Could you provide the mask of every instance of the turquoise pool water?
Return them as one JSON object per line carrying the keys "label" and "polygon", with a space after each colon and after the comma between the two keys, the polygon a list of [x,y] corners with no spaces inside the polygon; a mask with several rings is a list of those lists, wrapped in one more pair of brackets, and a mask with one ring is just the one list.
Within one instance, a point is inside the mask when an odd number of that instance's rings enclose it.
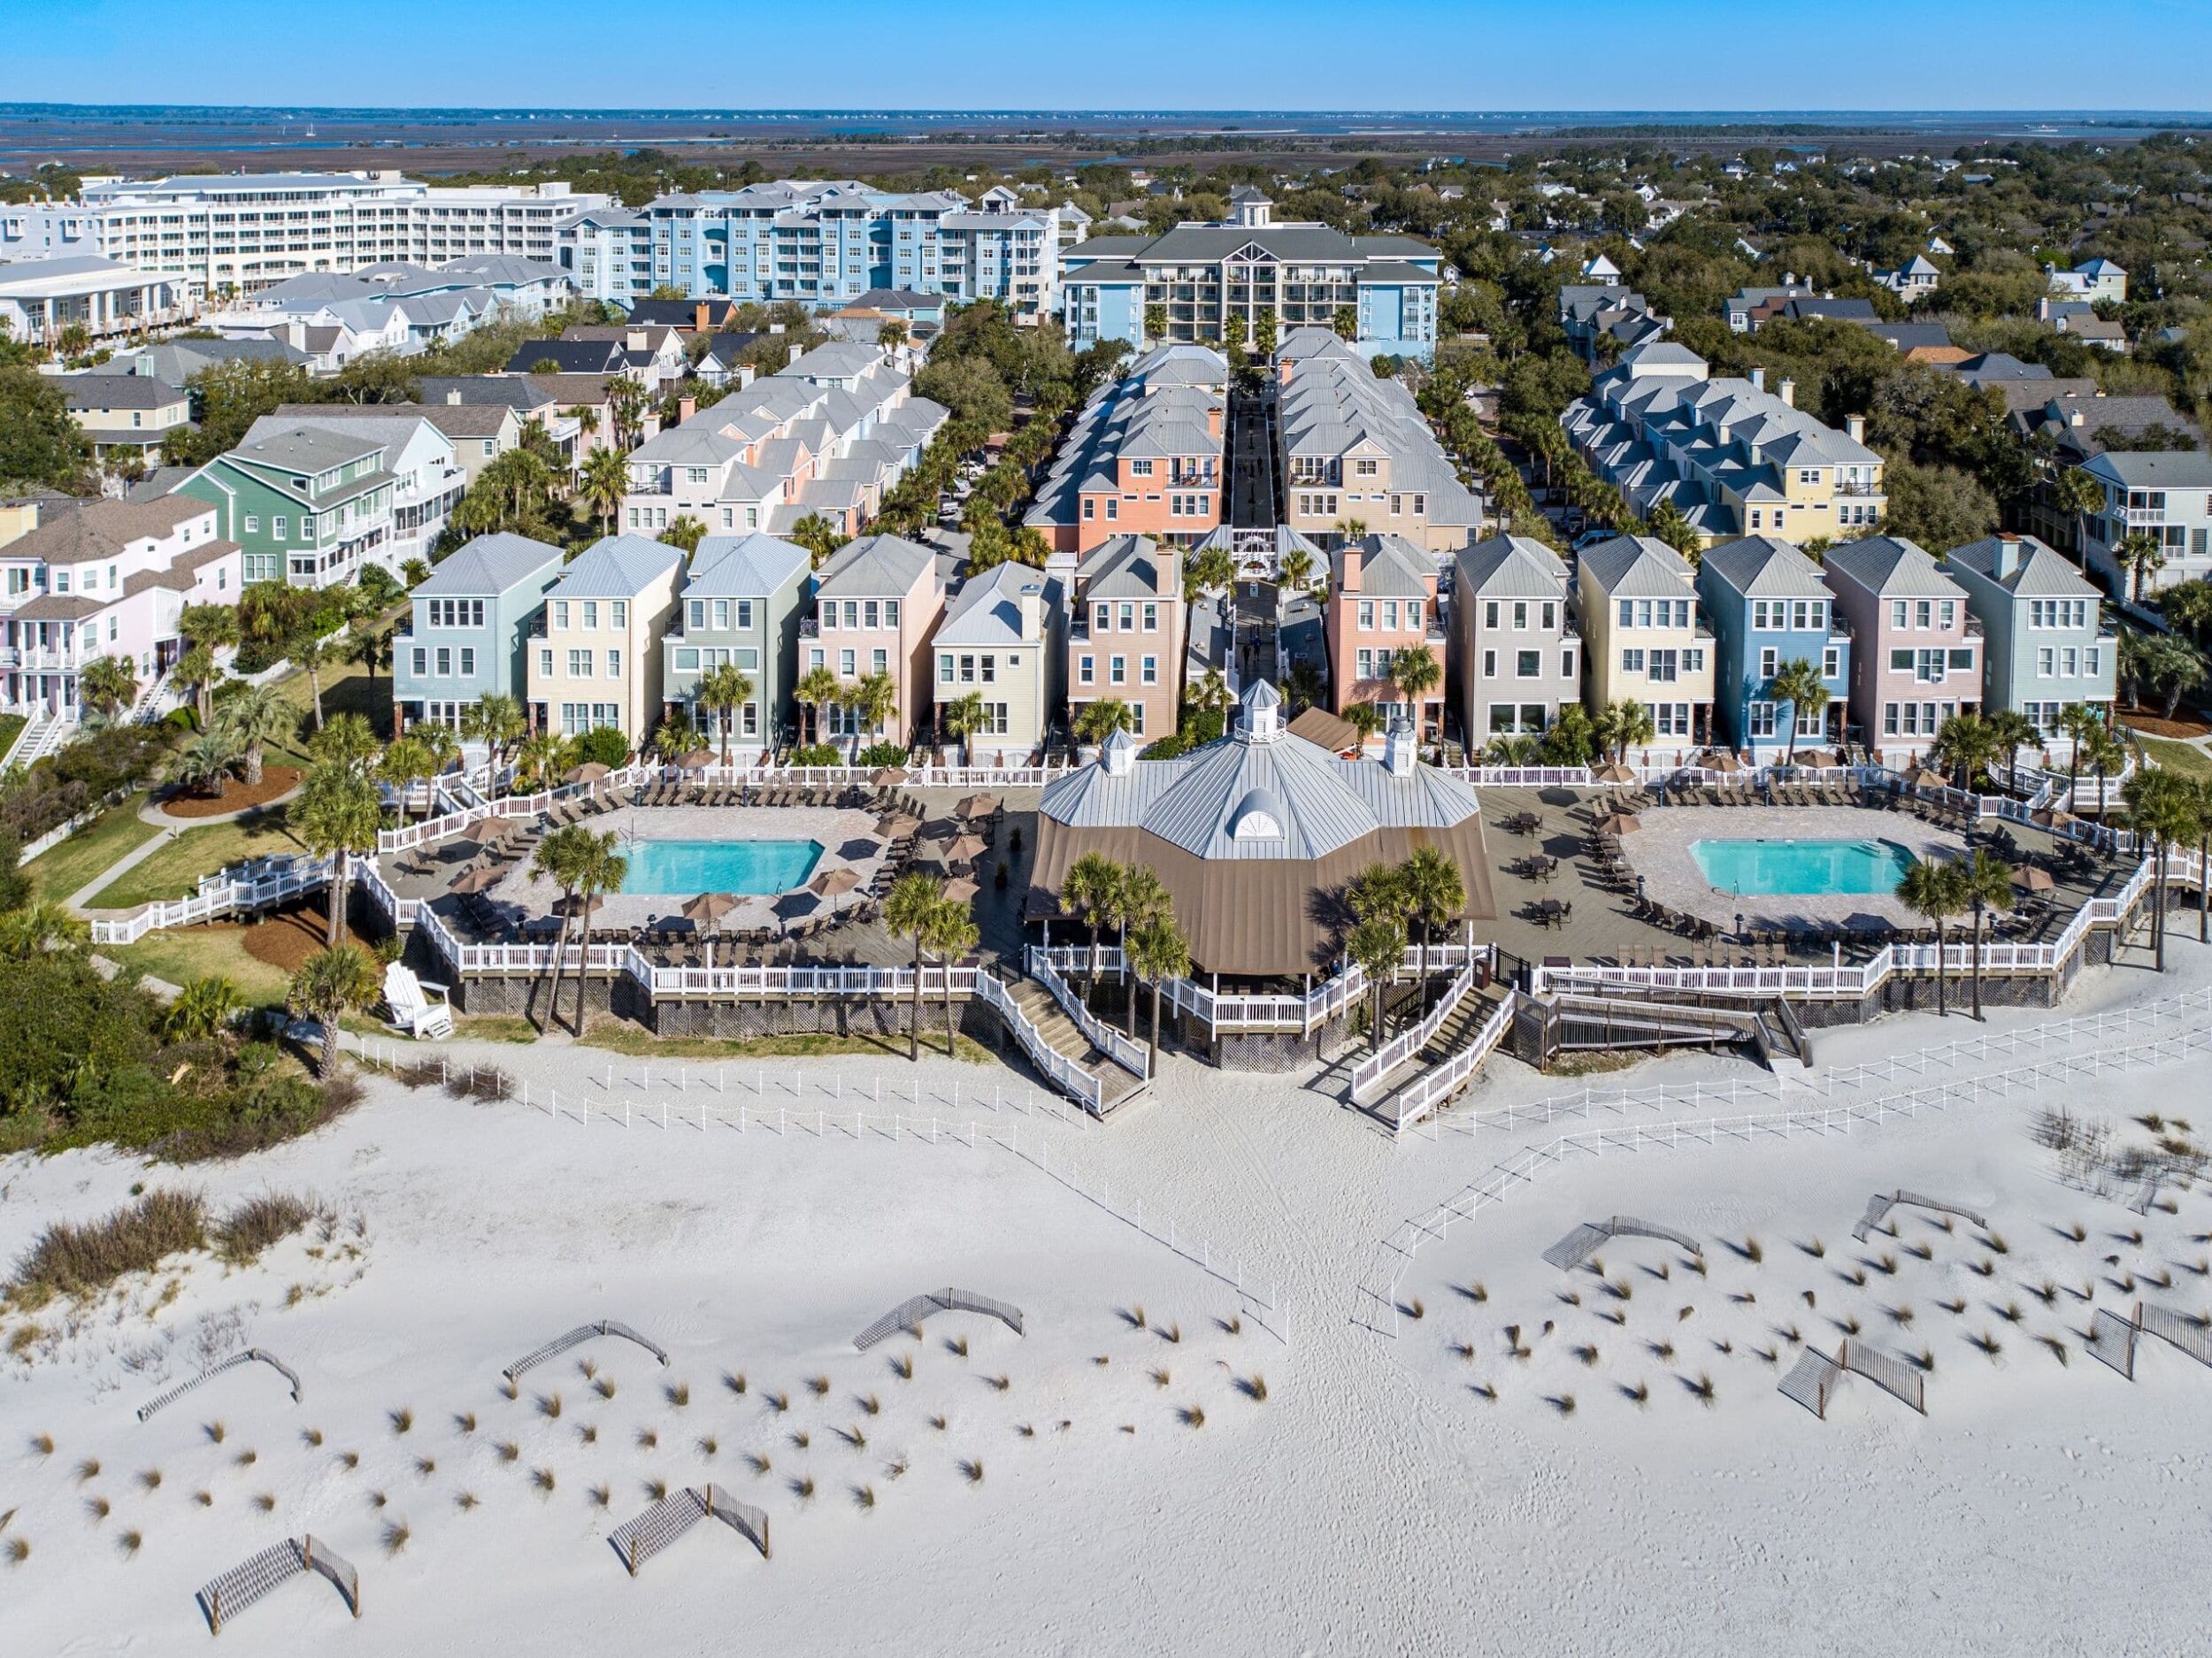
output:
{"label": "turquoise pool water", "polygon": [[776,894],[800,887],[810,877],[824,850],[817,841],[749,840],[638,840],[622,848],[629,865],[620,890],[626,894],[691,896],[702,894]]}
{"label": "turquoise pool water", "polygon": [[1916,859],[1903,848],[1886,841],[1858,840],[1710,840],[1694,842],[1690,851],[1709,884],[1720,891],[1755,894],[1865,894],[1891,893]]}

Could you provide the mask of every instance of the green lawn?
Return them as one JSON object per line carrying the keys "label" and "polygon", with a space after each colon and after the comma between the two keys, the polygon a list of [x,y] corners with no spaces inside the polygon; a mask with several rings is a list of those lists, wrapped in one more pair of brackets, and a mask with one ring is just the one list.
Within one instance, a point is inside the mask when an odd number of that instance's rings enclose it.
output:
{"label": "green lawn", "polygon": [[282,1002],[288,984],[284,972],[248,955],[242,948],[241,929],[232,926],[202,926],[153,932],[132,946],[103,950],[134,972],[149,974],[180,986],[210,973],[229,978],[250,1000],[264,1005]]}
{"label": "green lawn", "polygon": [[4,754],[12,744],[27,722],[27,717],[15,714],[0,714],[0,754]]}
{"label": "green lawn", "polygon": [[2212,756],[2187,743],[2135,733],[2135,737],[2151,760],[2160,766],[2196,780],[2212,779]]}
{"label": "green lawn", "polygon": [[25,866],[37,899],[63,902],[143,842],[158,835],[161,831],[139,820],[136,814],[145,802],[144,794],[135,794]]}
{"label": "green lawn", "polygon": [[154,900],[181,898],[196,892],[199,879],[250,856],[297,853],[303,849],[286,827],[286,809],[279,805],[230,822],[187,831],[122,876],[99,894],[102,906],[126,910]]}
{"label": "green lawn", "polygon": [[[365,715],[380,739],[390,730],[391,684],[388,675],[380,672],[373,687],[365,668],[352,664],[337,664],[323,671],[323,707],[326,718],[344,711]],[[296,672],[278,682],[278,691],[302,711],[301,736],[296,744],[274,746],[266,756],[281,764],[306,764],[305,745],[315,729],[312,715],[314,695],[307,675]]]}

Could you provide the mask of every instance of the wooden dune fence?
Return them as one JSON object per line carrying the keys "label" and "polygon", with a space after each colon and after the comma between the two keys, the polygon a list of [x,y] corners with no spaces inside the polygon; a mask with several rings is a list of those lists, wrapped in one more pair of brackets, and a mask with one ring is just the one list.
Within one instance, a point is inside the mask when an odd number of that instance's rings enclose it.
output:
{"label": "wooden dune fence", "polygon": [[1924,1378],[1910,1363],[1863,1342],[1846,1339],[1833,1358],[1809,1347],[1803,1351],[1796,1365],[1778,1382],[1778,1390],[1824,1420],[1825,1411],[1847,1373],[1862,1375],[1924,1416]]}
{"label": "wooden dune fence", "polygon": [[1702,1256],[1702,1244],[1689,1235],[1671,1228],[1625,1216],[1617,1216],[1583,1224],[1542,1255],[1546,1262],[1563,1270],[1572,1270],[1591,1258],[1609,1239],[1617,1236],[1649,1237],[1671,1242],[1694,1255]]}
{"label": "wooden dune fence", "polygon": [[270,1353],[257,1348],[248,1348],[233,1355],[192,1378],[169,1388],[138,1409],[136,1415],[141,1422],[217,1376],[244,1363],[257,1362],[268,1365],[283,1376],[289,1385],[294,1403],[301,1401],[302,1384],[298,1374]]}
{"label": "wooden dune fence", "polygon": [[2102,1309],[2094,1314],[2088,1347],[2090,1353],[2131,1381],[2139,1336],[2147,1333],[2165,1341],[2205,1366],[2212,1367],[2212,1325],[2176,1309],[2139,1301],[2131,1320]]}
{"label": "wooden dune fence", "polygon": [[1012,1305],[965,1290],[951,1288],[922,1293],[908,1299],[864,1329],[855,1339],[856,1348],[864,1351],[902,1330],[918,1332],[924,1319],[933,1312],[945,1310],[966,1311],[998,1318],[1018,1335],[1024,1333],[1023,1314]]}
{"label": "wooden dune fence", "polygon": [[513,1363],[502,1371],[503,1378],[511,1383],[527,1370],[589,1340],[608,1335],[625,1339],[650,1351],[663,1367],[668,1365],[668,1355],[661,1347],[627,1325],[613,1320],[601,1320],[575,1328]]}
{"label": "wooden dune fence", "polygon": [[764,1559],[770,1558],[769,1522],[765,1511],[733,1500],[727,1493],[710,1483],[701,1488],[681,1488],[610,1533],[610,1541],[634,1578],[642,1562],[677,1540],[702,1520],[710,1517],[723,1521],[754,1544]]}
{"label": "wooden dune fence", "polygon": [[1871,1231],[1885,1220],[1893,1207],[1907,1205],[1957,1216],[1985,1228],[1988,1223],[1981,1215],[1958,1205],[1916,1193],[1901,1189],[1888,1194],[1878,1194],[1870,1198],[1866,1210],[1854,1228],[1852,1235],[1855,1241],[1863,1241]]}
{"label": "wooden dune fence", "polygon": [[338,1588],[354,1618],[361,1613],[357,1569],[311,1535],[303,1535],[266,1548],[201,1587],[196,1598],[214,1635],[220,1633],[224,1619],[257,1601],[294,1577],[311,1571],[322,1575]]}

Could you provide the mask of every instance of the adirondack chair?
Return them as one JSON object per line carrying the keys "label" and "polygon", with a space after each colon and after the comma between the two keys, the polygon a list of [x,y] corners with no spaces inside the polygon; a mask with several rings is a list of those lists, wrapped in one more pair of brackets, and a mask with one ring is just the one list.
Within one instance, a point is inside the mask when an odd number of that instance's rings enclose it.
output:
{"label": "adirondack chair", "polygon": [[[420,981],[414,972],[396,961],[386,967],[384,991],[390,1023],[417,1040],[441,1040],[452,1036],[455,1028],[446,985]],[[426,992],[436,993],[433,1001]]]}

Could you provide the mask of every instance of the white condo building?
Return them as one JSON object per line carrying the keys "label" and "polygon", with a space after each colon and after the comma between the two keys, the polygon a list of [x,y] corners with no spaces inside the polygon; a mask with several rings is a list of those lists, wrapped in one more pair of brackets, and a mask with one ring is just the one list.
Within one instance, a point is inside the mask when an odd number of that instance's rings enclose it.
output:
{"label": "white condo building", "polygon": [[396,260],[435,266],[466,256],[506,255],[554,264],[558,226],[582,212],[606,205],[604,195],[572,193],[565,184],[435,188],[390,171],[357,173],[197,175],[150,180],[86,180],[78,202],[0,205],[0,262],[88,254],[117,260],[149,274],[180,280],[200,293],[250,292],[308,272],[343,272]]}

